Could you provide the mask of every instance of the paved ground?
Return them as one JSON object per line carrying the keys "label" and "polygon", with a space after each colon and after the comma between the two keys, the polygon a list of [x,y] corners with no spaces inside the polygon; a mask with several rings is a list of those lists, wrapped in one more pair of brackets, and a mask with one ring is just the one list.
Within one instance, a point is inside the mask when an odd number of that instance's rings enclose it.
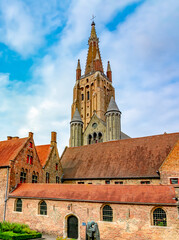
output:
{"label": "paved ground", "polygon": [[45,240],[56,240],[57,237],[56,236],[48,235],[43,234],[42,238]]}

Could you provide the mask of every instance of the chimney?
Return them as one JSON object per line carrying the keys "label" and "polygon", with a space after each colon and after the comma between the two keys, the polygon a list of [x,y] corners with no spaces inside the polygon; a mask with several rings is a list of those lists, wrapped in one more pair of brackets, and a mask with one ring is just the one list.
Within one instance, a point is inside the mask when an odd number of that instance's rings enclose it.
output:
{"label": "chimney", "polygon": [[53,131],[51,133],[51,145],[56,144],[56,141],[57,133]]}
{"label": "chimney", "polygon": [[7,140],[11,140],[12,138],[12,136],[7,136]]}
{"label": "chimney", "polygon": [[19,137],[17,136],[13,137],[11,138],[13,139],[19,139]]}
{"label": "chimney", "polygon": [[33,133],[31,132],[29,132],[29,136],[27,137],[32,138],[33,138]]}

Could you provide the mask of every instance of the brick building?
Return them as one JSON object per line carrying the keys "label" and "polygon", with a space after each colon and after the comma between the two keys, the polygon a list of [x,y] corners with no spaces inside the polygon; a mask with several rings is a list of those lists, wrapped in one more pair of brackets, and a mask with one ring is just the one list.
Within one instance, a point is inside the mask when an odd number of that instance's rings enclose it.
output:
{"label": "brick building", "polygon": [[94,21],[91,26],[91,34],[88,42],[89,46],[86,65],[85,74],[81,75],[80,61],[78,61],[76,72],[76,81],[73,92],[73,99],[70,129],[70,147],[66,147],[60,159],[58,152],[55,132],[51,132],[51,142],[46,145],[35,146],[32,133],[26,138],[10,137],[5,141],[0,141],[0,221],[4,220],[25,223],[38,230],[66,237],[70,237],[80,240],[86,240],[86,225],[91,221],[98,223],[101,240],[132,240],[175,240],[179,234],[179,133],[164,134],[132,139],[121,131],[121,113],[115,101],[115,90],[112,84],[112,70],[108,61],[106,75],[104,71]]}

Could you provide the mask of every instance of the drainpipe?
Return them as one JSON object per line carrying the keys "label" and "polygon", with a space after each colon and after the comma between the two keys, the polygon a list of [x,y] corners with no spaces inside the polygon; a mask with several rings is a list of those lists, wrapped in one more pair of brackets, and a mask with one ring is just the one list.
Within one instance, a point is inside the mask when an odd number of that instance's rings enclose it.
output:
{"label": "drainpipe", "polygon": [[4,212],[3,221],[5,221],[6,213],[6,209],[8,197],[7,198],[8,193],[8,189],[9,175],[9,165],[7,168],[7,177],[6,186],[5,199]]}

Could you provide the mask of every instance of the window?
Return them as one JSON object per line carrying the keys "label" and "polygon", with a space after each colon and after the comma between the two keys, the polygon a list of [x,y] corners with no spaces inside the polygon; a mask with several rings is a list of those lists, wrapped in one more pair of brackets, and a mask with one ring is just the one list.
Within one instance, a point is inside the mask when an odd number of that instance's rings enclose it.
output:
{"label": "window", "polygon": [[110,180],[106,180],[105,183],[106,184],[110,184]]}
{"label": "window", "polygon": [[78,182],[78,184],[84,184],[84,182]]}
{"label": "window", "polygon": [[32,148],[32,142],[29,142],[29,147]]}
{"label": "window", "polygon": [[32,183],[37,183],[38,182],[38,178],[36,174],[34,173],[36,172],[33,172],[32,177]]}
{"label": "window", "polygon": [[49,179],[50,177],[48,172],[46,172],[46,183],[49,183]]}
{"label": "window", "polygon": [[59,176],[56,176],[56,183],[60,184],[59,183],[60,181]]}
{"label": "window", "polygon": [[26,171],[24,171],[23,167],[20,174],[20,183],[25,183],[26,181]]}
{"label": "window", "polygon": [[33,164],[33,156],[31,155],[27,155],[27,163],[31,165]]}
{"label": "window", "polygon": [[166,213],[162,208],[156,208],[153,212],[153,225],[158,226],[167,226]]}
{"label": "window", "polygon": [[22,212],[22,200],[21,199],[17,199],[17,201],[15,201],[15,211],[20,212]]}
{"label": "window", "polygon": [[170,178],[170,183],[173,184],[179,184],[179,179],[177,178]]}
{"label": "window", "polygon": [[113,220],[113,212],[112,208],[108,205],[105,205],[103,208],[102,212],[103,216],[103,221],[105,221],[112,222]]}
{"label": "window", "polygon": [[115,181],[115,184],[123,184],[123,181]]}
{"label": "window", "polygon": [[56,171],[58,171],[58,163],[56,163]]}
{"label": "window", "polygon": [[84,98],[84,94],[81,94],[81,99],[83,102]]}
{"label": "window", "polygon": [[45,201],[41,201],[43,202],[40,202],[39,207],[39,211],[40,215],[47,215],[47,205]]}
{"label": "window", "polygon": [[89,90],[87,93],[87,99],[88,101],[90,97],[89,96]]}
{"label": "window", "polygon": [[150,181],[142,181],[139,183],[144,184],[150,184]]}

